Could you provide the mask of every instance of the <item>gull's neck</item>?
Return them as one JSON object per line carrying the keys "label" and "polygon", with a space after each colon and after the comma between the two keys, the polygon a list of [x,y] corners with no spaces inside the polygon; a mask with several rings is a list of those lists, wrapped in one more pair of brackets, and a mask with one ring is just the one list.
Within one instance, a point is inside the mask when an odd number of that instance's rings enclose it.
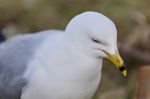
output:
{"label": "gull's neck", "polygon": [[71,57],[67,60],[73,63],[71,64],[74,64],[79,63],[75,66],[77,67],[78,65],[80,69],[83,74],[85,73],[86,76],[91,77],[89,76],[93,77],[93,75],[98,76],[101,74],[102,60],[103,59],[98,59],[91,54],[90,49],[86,48],[85,47],[87,46],[83,46],[82,41],[83,40],[87,38],[84,37],[86,33],[82,33],[85,31],[81,31],[77,29],[71,32],[75,32],[71,34],[74,34],[72,35],[68,32],[69,31],[65,32],[63,43],[64,45],[64,49],[65,49],[67,54],[65,54]]}
{"label": "gull's neck", "polygon": [[[39,49],[40,54],[41,52],[40,61],[40,62],[45,65],[42,65],[49,75],[50,77],[50,82],[56,81],[55,82],[56,88],[57,86],[58,85],[62,85],[65,89],[66,94],[71,95],[77,94],[80,97],[77,99],[90,99],[95,92],[99,84],[101,73],[102,59],[97,59],[88,55],[88,53],[84,51],[84,47],[80,45],[78,45],[78,42],[74,41],[72,41],[72,38],[63,33],[61,34],[55,35],[52,40],[52,35],[48,40],[44,41],[46,42],[41,49]],[[70,93],[70,86],[74,88],[73,89]],[[55,40],[55,44],[51,41],[54,40]],[[64,85],[69,85],[69,87],[67,86],[65,86]],[[60,88],[59,91],[61,92]],[[75,37],[74,40],[76,39]],[[60,81],[61,78],[61,83]]]}
{"label": "gull's neck", "polygon": [[72,73],[67,75],[71,75],[71,79],[74,79],[71,81],[73,81],[72,83],[77,87],[77,91],[79,91],[78,88],[79,87],[85,91],[82,95],[83,98],[81,99],[90,99],[93,95],[98,87],[100,80],[101,76],[102,60],[103,59],[97,59],[89,55],[88,54],[82,47],[80,49],[80,46],[76,45],[75,46],[76,42],[69,42],[70,41],[68,38],[68,41],[65,47],[67,52],[66,53],[67,56],[71,56],[65,59],[69,59],[67,60],[70,64],[71,65],[66,68],[70,68]]}

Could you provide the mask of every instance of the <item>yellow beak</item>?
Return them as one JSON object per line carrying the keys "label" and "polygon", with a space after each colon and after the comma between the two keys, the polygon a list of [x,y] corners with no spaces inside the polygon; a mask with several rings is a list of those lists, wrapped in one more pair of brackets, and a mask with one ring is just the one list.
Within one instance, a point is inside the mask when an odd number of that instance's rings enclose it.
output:
{"label": "yellow beak", "polygon": [[107,59],[113,63],[122,73],[125,78],[127,75],[127,70],[126,69],[123,61],[119,54],[118,49],[115,54],[111,54],[105,51],[103,52],[107,55]]}

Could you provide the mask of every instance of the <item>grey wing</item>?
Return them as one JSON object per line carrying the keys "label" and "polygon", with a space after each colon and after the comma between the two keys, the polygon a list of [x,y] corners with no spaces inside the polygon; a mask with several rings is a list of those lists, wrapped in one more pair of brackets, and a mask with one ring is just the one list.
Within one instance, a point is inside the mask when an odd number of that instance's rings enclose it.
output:
{"label": "grey wing", "polygon": [[19,36],[5,42],[0,45],[0,99],[20,99],[22,88],[29,82],[23,77],[23,73],[24,74],[28,64],[33,58],[33,55],[36,49],[42,41],[43,36],[33,34],[31,35],[23,36]]}

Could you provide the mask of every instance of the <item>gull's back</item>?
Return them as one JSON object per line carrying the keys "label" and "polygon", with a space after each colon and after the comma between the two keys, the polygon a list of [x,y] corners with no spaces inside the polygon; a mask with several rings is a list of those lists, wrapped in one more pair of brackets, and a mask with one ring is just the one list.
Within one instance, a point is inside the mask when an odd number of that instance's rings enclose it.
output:
{"label": "gull's back", "polygon": [[28,82],[23,76],[28,65],[34,58],[33,57],[36,50],[43,42],[47,37],[52,35],[55,33],[59,32],[61,31],[57,31],[53,30],[55,31],[44,31],[40,33],[35,34],[21,35],[14,37],[1,44],[0,45],[0,99],[20,99],[21,94],[22,92],[22,88],[26,86]]}

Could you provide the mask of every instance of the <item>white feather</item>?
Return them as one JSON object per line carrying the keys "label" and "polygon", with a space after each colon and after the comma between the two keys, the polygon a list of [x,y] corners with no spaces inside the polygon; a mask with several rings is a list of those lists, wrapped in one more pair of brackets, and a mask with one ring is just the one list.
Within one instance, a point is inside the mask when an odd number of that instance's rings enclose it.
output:
{"label": "white feather", "polygon": [[[21,99],[91,99],[97,88],[99,84],[101,76],[102,58],[106,57],[101,50],[105,50],[111,53],[114,53],[117,47],[116,46],[117,33],[116,28],[113,22],[105,16],[99,13],[95,12],[85,12],[75,17],[71,20],[67,26],[65,31],[43,31],[42,33],[47,36],[43,42],[39,44],[35,51],[34,57],[30,63],[29,63],[24,76],[29,81],[28,85],[23,88],[22,92]],[[93,37],[103,42],[105,44],[99,44],[95,43],[90,39]]]}

